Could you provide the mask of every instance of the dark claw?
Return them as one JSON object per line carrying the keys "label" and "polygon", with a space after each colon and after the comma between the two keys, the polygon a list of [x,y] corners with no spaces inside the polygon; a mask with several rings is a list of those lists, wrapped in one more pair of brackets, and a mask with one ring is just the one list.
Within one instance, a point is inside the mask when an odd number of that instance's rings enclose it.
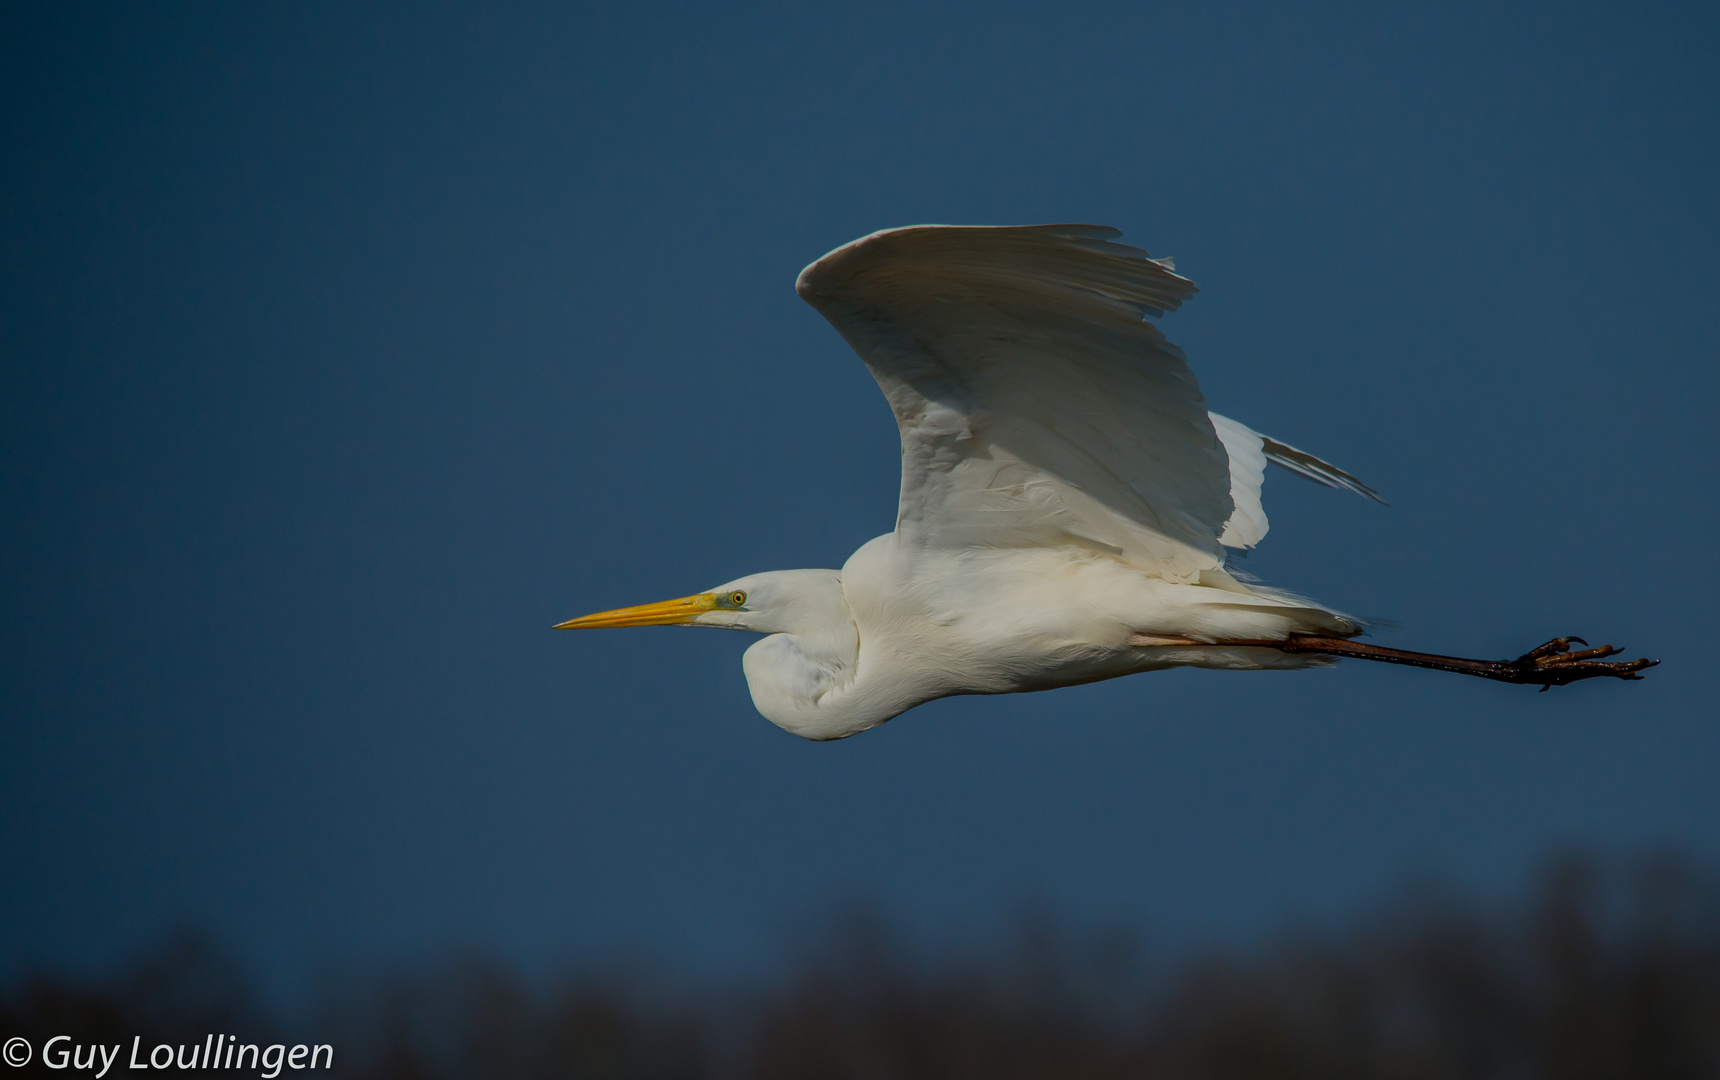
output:
{"label": "dark claw", "polygon": [[1512,662],[1501,663],[1498,678],[1508,681],[1541,685],[1542,690],[1587,678],[1607,676],[1634,681],[1643,678],[1635,672],[1657,665],[1658,661],[1645,658],[1622,662],[1601,662],[1601,658],[1619,654],[1622,650],[1610,645],[1567,651],[1571,643],[1589,644],[1584,640],[1576,637],[1555,638]]}

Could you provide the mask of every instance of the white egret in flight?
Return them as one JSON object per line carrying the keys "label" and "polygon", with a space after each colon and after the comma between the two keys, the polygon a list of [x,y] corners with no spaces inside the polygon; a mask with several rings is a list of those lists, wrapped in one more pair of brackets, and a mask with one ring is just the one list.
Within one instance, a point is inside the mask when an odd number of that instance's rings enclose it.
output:
{"label": "white egret in flight", "polygon": [[1209,411],[1184,355],[1146,318],[1176,309],[1198,290],[1165,260],[1113,241],[1120,232],[1096,226],[910,227],[876,233],[834,250],[801,272],[796,290],[846,338],[879,383],[899,425],[903,471],[896,529],[863,545],[841,568],[756,573],[688,597],[574,618],[560,629],[672,624],[737,629],[767,635],[745,652],[744,671],[758,712],[788,731],[814,740],[849,737],[933,698],[1040,690],[1185,665],[1226,669],[1298,669],[1342,657],[1377,660],[1547,687],[1601,675],[1629,679],[1656,661],[1603,662],[1618,649],[1560,637],[1512,661],[1484,661],[1387,649],[1350,640],[1363,629],[1355,620],[1302,598],[1243,582],[1226,570],[1225,550],[1253,547],[1268,531],[1259,493],[1268,461],[1334,487],[1373,497],[1374,491],[1341,469]]}

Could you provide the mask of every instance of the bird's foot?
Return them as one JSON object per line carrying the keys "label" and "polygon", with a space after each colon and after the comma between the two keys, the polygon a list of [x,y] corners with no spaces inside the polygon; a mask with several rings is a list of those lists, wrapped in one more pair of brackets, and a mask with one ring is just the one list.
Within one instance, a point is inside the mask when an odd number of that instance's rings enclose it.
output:
{"label": "bird's foot", "polygon": [[1578,637],[1560,637],[1547,642],[1513,661],[1502,662],[1498,665],[1499,673],[1490,677],[1504,681],[1525,684],[1539,684],[1543,692],[1555,685],[1561,686],[1583,679],[1606,676],[1629,680],[1639,680],[1643,677],[1635,672],[1657,665],[1660,661],[1646,658],[1620,662],[1602,662],[1602,658],[1619,654],[1623,650],[1609,645],[1573,650],[1569,647],[1574,643],[1586,646],[1588,642]]}

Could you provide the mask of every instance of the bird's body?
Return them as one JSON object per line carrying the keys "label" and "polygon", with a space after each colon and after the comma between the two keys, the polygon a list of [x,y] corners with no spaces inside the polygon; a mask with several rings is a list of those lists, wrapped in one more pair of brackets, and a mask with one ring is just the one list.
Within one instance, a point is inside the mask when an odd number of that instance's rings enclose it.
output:
{"label": "bird's body", "polygon": [[[1354,623],[1313,605],[1245,586],[1224,575],[1221,585],[1173,583],[1142,572],[1107,555],[1054,549],[998,550],[914,550],[892,532],[864,544],[839,571],[791,571],[753,575],[713,591],[747,593],[748,603],[789,611],[782,630],[752,645],[743,662],[755,705],[764,716],[795,734],[822,740],[854,734],[928,700],[959,694],[989,694],[1044,690],[1179,665],[1240,669],[1304,667],[1323,658],[1258,647],[1223,648],[1194,642],[1277,639],[1296,633],[1353,634]],[[747,626],[743,614],[712,613],[704,624]]]}
{"label": "bird's body", "polygon": [[896,416],[902,442],[902,487],[895,530],[863,545],[841,569],[759,573],[691,597],[573,619],[563,627],[675,624],[743,629],[768,635],[746,652],[744,668],[757,710],[790,732],[817,740],[851,736],[936,697],[1049,689],[1175,666],[1244,669],[1307,667],[1346,654],[1547,685],[1603,673],[1630,678],[1637,667],[1592,662],[1604,651],[1531,653],[1513,667],[1345,644],[1362,626],[1311,601],[1242,582],[1226,569],[1226,551],[1255,546],[1268,530],[1259,492],[1268,461],[1333,487],[1374,494],[1347,472],[1210,411],[1185,358],[1146,318],[1173,310],[1197,290],[1165,261],[1113,242],[1116,231],[1093,226],[987,227],[921,226],[876,233],[831,252],[802,272],[797,290],[841,332],[869,367]]}

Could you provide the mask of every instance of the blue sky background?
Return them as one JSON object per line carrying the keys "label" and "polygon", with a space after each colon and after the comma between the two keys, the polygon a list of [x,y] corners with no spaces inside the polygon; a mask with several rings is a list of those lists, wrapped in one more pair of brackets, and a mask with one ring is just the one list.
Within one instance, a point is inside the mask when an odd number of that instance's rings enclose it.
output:
{"label": "blue sky background", "polygon": [[[102,967],[183,922],[212,928],[273,986],[472,944],[529,964],[641,952],[697,972],[753,971],[851,895],[874,896],[930,935],[971,935],[1023,900],[1145,929],[1162,949],[1251,938],[1289,918],[1338,918],[1416,872],[1503,894],[1551,847],[1674,848],[1720,860],[1720,718],[1716,711],[1713,435],[1720,284],[1720,17],[1711,5],[972,5],[798,5],[770,9],[351,5],[9,7],[1,37],[0,273],[0,970]],[[753,713],[737,661],[750,636],[670,630],[553,634],[549,624],[591,610],[679,595],[760,569],[834,565],[893,522],[897,446],[887,407],[844,343],[791,290],[800,267],[854,236],[896,224],[1106,222],[1197,280],[1204,293],[1162,325],[1186,349],[1213,408],[1352,469],[1392,501],[1389,510],[1273,472],[1266,491],[1273,533],[1246,566],[1270,582],[1397,625],[1384,644],[1497,657],[1573,632],[1665,659],[1649,680],[1545,693],[1373,664],[1302,673],[1173,672],[1039,695],[937,702],[846,743],[805,744]]]}

